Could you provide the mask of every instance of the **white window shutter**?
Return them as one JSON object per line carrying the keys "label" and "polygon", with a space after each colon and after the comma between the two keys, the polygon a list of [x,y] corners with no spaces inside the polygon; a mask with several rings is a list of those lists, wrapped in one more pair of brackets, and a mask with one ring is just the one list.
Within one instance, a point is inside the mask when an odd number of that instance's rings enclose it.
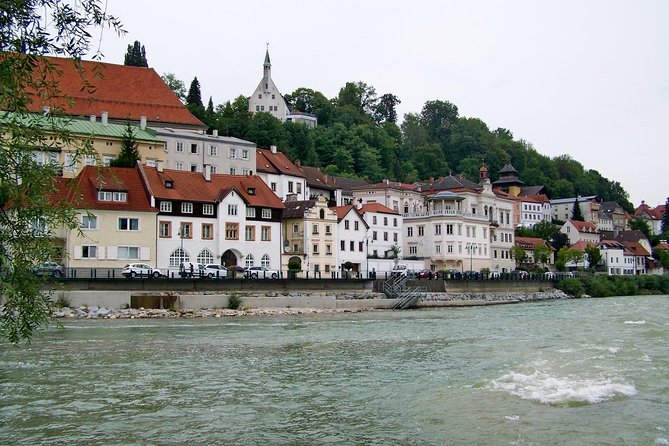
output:
{"label": "white window shutter", "polygon": [[75,260],[79,260],[82,259],[82,246],[80,245],[78,245],[74,247],[74,256],[73,256]]}
{"label": "white window shutter", "polygon": [[140,260],[146,261],[150,260],[151,247],[140,247]]}
{"label": "white window shutter", "polygon": [[105,257],[106,251],[106,247],[102,246],[98,246],[98,259],[103,260],[107,257]]}
{"label": "white window shutter", "polygon": [[113,260],[117,259],[117,246],[111,246],[107,247],[107,259]]}

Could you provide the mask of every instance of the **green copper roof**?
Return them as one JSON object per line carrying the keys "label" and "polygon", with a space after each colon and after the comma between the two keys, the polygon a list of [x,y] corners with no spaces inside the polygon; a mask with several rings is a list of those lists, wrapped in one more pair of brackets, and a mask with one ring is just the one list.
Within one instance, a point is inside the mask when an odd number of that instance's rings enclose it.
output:
{"label": "green copper roof", "polygon": [[265,58],[264,65],[271,65],[269,54],[269,52],[267,48]]}
{"label": "green copper roof", "polygon": [[[105,125],[99,121],[93,122],[89,120],[84,120],[55,117],[49,118],[45,116],[37,114],[31,114],[19,119],[41,126],[46,131],[55,127],[63,129],[73,134],[90,136],[122,138],[127,126],[126,124],[117,124],[109,123]],[[162,141],[155,136],[156,134],[154,130],[147,128],[142,130],[136,125],[131,125],[135,140],[150,142],[161,143]],[[0,113],[0,122],[7,122],[10,118],[10,113]]]}

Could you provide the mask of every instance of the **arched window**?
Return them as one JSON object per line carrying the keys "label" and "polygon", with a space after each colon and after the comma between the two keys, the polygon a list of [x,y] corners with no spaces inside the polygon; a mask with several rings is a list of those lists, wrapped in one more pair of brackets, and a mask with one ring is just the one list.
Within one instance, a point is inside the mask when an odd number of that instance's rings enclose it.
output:
{"label": "arched window", "polygon": [[248,254],[245,258],[245,265],[248,269],[249,268],[254,266],[254,258],[252,254]]}
{"label": "arched window", "polygon": [[[409,213],[409,206],[408,202],[405,202],[404,205],[404,213],[407,214]],[[414,211],[415,209],[415,204],[414,206]]]}
{"label": "arched window", "polygon": [[206,248],[201,251],[200,252],[197,257],[197,262],[203,264],[210,264],[214,263],[214,258],[213,253],[208,249]]}
{"label": "arched window", "polygon": [[261,262],[261,266],[266,268],[270,268],[270,258],[268,254],[264,254],[262,257]]}
{"label": "arched window", "polygon": [[320,212],[320,219],[325,219],[325,213],[324,209],[321,209]]}
{"label": "arched window", "polygon": [[169,262],[170,267],[180,267],[181,263],[185,263],[190,262],[190,256],[187,251],[180,248],[176,248],[170,255]]}

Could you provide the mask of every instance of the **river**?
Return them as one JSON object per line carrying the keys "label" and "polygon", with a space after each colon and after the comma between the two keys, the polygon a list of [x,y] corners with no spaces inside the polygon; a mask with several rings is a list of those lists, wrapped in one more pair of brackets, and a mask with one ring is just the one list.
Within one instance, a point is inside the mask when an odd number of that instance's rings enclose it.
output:
{"label": "river", "polygon": [[64,331],[50,328],[27,348],[0,344],[0,445],[421,445],[668,445],[669,437],[669,296],[566,300],[481,307],[263,317],[141,320],[67,320]]}

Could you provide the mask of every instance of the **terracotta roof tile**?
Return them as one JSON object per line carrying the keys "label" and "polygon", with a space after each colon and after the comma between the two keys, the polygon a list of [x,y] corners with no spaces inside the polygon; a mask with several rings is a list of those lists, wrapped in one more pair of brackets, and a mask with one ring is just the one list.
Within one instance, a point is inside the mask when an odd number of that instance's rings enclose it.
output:
{"label": "terracotta roof tile", "polygon": [[319,168],[315,167],[307,166],[298,166],[298,168],[303,174],[306,180],[308,186],[313,187],[329,190],[335,190],[341,188],[336,185],[333,177],[328,175],[321,172]]}
{"label": "terracotta roof tile", "polygon": [[257,148],[256,165],[256,170],[261,172],[290,175],[297,177],[305,177],[305,176],[294,163],[289,160],[284,153],[278,151],[274,153],[270,150]]}
{"label": "terracotta roof tile", "polygon": [[305,211],[315,206],[316,200],[298,200],[296,201],[287,201],[285,204],[285,210],[283,214],[283,218],[299,218],[303,217]]}
{"label": "terracotta roof tile", "polygon": [[537,247],[542,245],[547,246],[545,240],[540,238],[530,237],[515,237],[515,243],[519,245],[525,249],[536,249]]}
{"label": "terracotta roof tile", "polygon": [[595,224],[591,222],[586,222],[574,220],[569,220],[569,221],[579,232],[594,233],[598,233],[597,228]]}
{"label": "terracotta roof tile", "polygon": [[581,240],[577,242],[570,246],[570,249],[572,249],[576,250],[580,252],[585,252],[585,249],[589,246],[596,246],[592,243]]}
{"label": "terracotta roof tile", "polygon": [[646,257],[651,255],[640,243],[636,242],[624,242],[625,254],[630,255],[638,256],[642,256]]}
{"label": "terracotta roof tile", "polygon": [[358,212],[363,215],[367,212],[385,213],[386,214],[399,215],[399,212],[389,208],[379,203],[367,203],[362,205]]}
{"label": "terracotta roof tile", "polygon": [[[262,179],[256,175],[235,175],[211,174],[211,181],[206,180],[203,173],[177,170],[166,169],[159,173],[155,167],[141,166],[149,186],[149,192],[157,198],[173,200],[181,200],[214,203],[220,202],[232,189],[236,190],[249,205],[254,206],[281,209],[286,208],[281,200],[276,196]],[[166,187],[166,180],[173,182],[171,188]]]}
{"label": "terracotta roof tile", "polygon": [[[76,178],[74,192],[70,194],[70,200],[74,206],[79,208],[109,210],[121,210],[151,212],[157,212],[156,208],[152,207],[139,170],[135,168],[103,167],[85,166]],[[127,202],[109,201],[98,201],[98,191],[127,192]]]}
{"label": "terracotta roof tile", "polygon": [[[153,68],[136,67],[91,61],[81,61],[85,79],[94,86],[94,92],[82,91],[83,87],[82,79],[71,59],[55,57],[46,57],[62,74],[58,79],[60,91],[74,102],[70,103],[65,97],[56,98],[53,104],[42,103],[35,94],[29,108],[32,112],[42,112],[44,107],[53,105],[62,107],[66,115],[81,116],[100,115],[106,111],[111,119],[129,120],[139,120],[141,116],[145,116],[149,122],[202,127],[206,126],[187,109],[162,80]],[[97,75],[98,70],[102,76]]]}

